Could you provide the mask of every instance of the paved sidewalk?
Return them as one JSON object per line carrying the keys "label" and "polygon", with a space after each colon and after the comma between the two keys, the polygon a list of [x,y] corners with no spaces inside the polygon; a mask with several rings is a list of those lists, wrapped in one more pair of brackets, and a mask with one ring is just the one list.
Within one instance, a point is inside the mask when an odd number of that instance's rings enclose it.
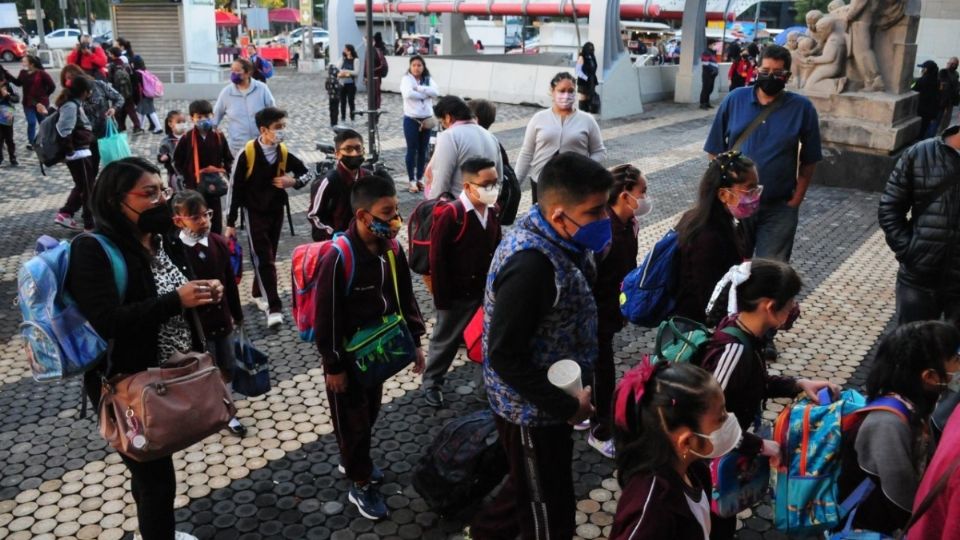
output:
{"label": "paved sidewalk", "polygon": [[[374,460],[387,474],[381,489],[391,510],[390,518],[377,524],[361,517],[345,497],[349,482],[336,471],[339,460],[326,401],[322,373],[314,346],[301,342],[289,320],[279,331],[267,330],[249,297],[248,277],[241,286],[249,336],[271,357],[272,392],[258,399],[238,399],[239,416],[250,432],[244,440],[222,432],[176,455],[178,527],[201,538],[364,538],[458,538],[463,522],[434,513],[411,486],[411,471],[438,430],[447,420],[485,406],[477,394],[478,368],[459,354],[445,388],[446,409],[435,411],[420,396],[418,378],[405,371],[386,384],[383,409],[374,434]],[[18,115],[16,129],[22,167],[0,169],[0,347],[0,538],[19,539],[76,538],[115,540],[136,529],[135,511],[124,466],[98,435],[94,420],[78,418],[79,382],[45,385],[33,382],[16,335],[20,314],[14,303],[18,266],[32,255],[34,241],[41,233],[67,239],[67,232],[52,222],[72,182],[62,164],[40,177],[34,157],[24,150],[24,122]],[[892,319],[896,263],[876,225],[877,194],[813,186],[801,211],[794,261],[804,280],[803,314],[793,330],[777,336],[781,355],[770,372],[799,376],[826,377],[842,383],[862,384],[866,357]],[[697,185],[707,163],[700,149],[713,114],[687,105],[652,104],[638,117],[601,123],[608,152],[606,166],[631,161],[647,173],[654,210],[642,221],[640,257],[693,202]],[[612,463],[587,446],[582,434],[576,434],[573,469],[578,500],[577,533],[581,538],[605,538],[620,495]],[[270,80],[279,104],[290,112],[290,150],[313,162],[320,157],[314,142],[332,139],[321,79],[296,75]],[[399,95],[385,94],[383,107],[397,113],[385,115],[382,131],[384,155],[397,180],[405,216],[419,199],[405,191]],[[501,105],[494,130],[515,161],[523,135],[523,127],[536,108]],[[621,374],[652,348],[654,332],[628,326],[614,341]],[[283,231],[279,276],[289,275],[289,251],[310,238],[305,214],[308,192],[292,196],[296,236]],[[741,539],[785,538],[771,529],[771,506],[761,505],[742,515]],[[130,139],[135,152],[154,160],[161,136],[143,135]],[[415,279],[414,288],[431,332],[435,320],[432,302],[422,282]],[[157,102],[160,116],[172,107],[186,109],[186,102]],[[772,419],[784,403],[770,401],[766,415]],[[285,305],[289,305],[289,280],[280,279]],[[522,208],[530,208],[527,191]]]}

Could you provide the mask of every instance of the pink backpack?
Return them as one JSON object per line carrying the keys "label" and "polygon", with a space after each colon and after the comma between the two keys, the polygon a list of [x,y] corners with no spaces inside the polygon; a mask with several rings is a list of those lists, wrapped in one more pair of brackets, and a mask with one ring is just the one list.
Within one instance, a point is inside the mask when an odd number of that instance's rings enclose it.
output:
{"label": "pink backpack", "polygon": [[156,76],[147,70],[138,70],[142,78],[143,88],[143,96],[149,98],[156,98],[164,96],[164,84]]}
{"label": "pink backpack", "polygon": [[301,339],[308,342],[313,341],[315,334],[316,301],[315,299],[320,260],[332,249],[337,249],[343,257],[343,267],[345,274],[347,292],[351,288],[354,270],[353,265],[353,251],[348,238],[341,233],[337,233],[332,240],[298,245],[293,251],[291,259],[292,287],[292,315]]}

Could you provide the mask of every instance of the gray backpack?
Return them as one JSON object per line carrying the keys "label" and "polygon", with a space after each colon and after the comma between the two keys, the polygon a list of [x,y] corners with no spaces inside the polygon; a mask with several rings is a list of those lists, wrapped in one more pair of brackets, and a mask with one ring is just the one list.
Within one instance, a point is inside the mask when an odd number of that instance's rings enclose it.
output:
{"label": "gray backpack", "polygon": [[65,153],[61,143],[61,138],[57,129],[57,123],[59,119],[60,111],[58,110],[48,116],[40,123],[36,138],[33,146],[41,166],[41,172],[45,175],[44,167],[48,167],[58,163],[65,159]]}

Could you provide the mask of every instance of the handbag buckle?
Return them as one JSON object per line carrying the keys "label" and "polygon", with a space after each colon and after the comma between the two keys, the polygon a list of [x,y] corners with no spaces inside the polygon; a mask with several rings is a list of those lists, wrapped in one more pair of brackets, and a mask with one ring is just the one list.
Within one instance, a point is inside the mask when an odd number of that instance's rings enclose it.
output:
{"label": "handbag buckle", "polygon": [[157,383],[155,387],[158,395],[165,395],[167,391],[167,386],[163,383]]}

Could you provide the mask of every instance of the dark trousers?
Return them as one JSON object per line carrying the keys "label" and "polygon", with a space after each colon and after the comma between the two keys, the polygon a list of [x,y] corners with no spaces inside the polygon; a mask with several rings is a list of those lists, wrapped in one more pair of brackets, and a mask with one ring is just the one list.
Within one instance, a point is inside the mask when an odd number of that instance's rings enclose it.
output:
{"label": "dark trousers", "polygon": [[236,366],[236,359],[234,345],[235,340],[233,332],[229,332],[224,335],[217,337],[210,336],[207,332],[206,341],[206,350],[213,356],[217,366],[227,381],[232,380],[233,371]]}
{"label": "dark trousers", "polygon": [[211,231],[217,234],[222,234],[223,220],[223,214],[222,210],[221,197],[202,193],[206,205],[209,210],[213,211],[213,216],[211,219]]}
{"label": "dark trousers", "polygon": [[[0,142],[6,146],[9,158],[12,161],[16,159],[16,148],[13,136],[14,132],[12,125],[0,125]],[[2,148],[0,148],[0,161],[2,161]]]}
{"label": "dark trousers", "polygon": [[329,98],[329,107],[330,123],[332,127],[337,124],[339,120],[339,98]]}
{"label": "dark trousers", "polygon": [[247,211],[249,233],[252,240],[254,252],[258,260],[255,276],[252,287],[252,296],[257,298],[261,297],[261,283],[269,303],[269,312],[278,314],[282,308],[282,303],[277,290],[277,275],[275,263],[284,216],[282,208],[274,213],[264,213],[251,210]]}
{"label": "dark trousers", "polygon": [[381,91],[382,79],[378,77],[375,77],[372,84],[374,93],[375,108],[379,110],[382,102],[382,95]]}
{"label": "dark trousers", "polygon": [[513,424],[497,416],[496,420],[500,441],[506,452],[511,471],[505,483],[494,500],[475,517],[471,526],[472,537],[477,540],[496,539],[513,539],[520,535],[524,540],[543,539],[565,540],[574,537],[576,511],[572,475],[572,427],[567,425],[532,427]]}
{"label": "dark trousers", "polygon": [[442,387],[447,372],[463,340],[463,332],[480,305],[481,299],[475,300],[453,300],[450,309],[437,310],[437,322],[430,340],[428,357],[422,379],[422,388]]}
{"label": "dark trousers", "polygon": [[119,455],[131,474],[131,492],[137,507],[137,515],[140,533],[144,540],[173,540],[175,531],[174,503],[176,488],[176,479],[172,457],[168,457],[146,462],[137,462],[121,454]]}
{"label": "dark trousers", "polygon": [[960,327],[960,295],[947,293],[933,288],[921,287],[905,283],[899,276],[896,285],[896,304],[898,324],[902,325],[910,322],[942,319]]}
{"label": "dark trousers", "polygon": [[735,537],[737,520],[736,516],[726,517],[721,517],[711,512],[711,529],[710,540],[731,540]]}
{"label": "dark trousers", "polygon": [[354,120],[355,114],[355,108],[356,84],[342,84],[340,88],[340,114],[341,118],[346,118],[348,105],[349,107],[349,116],[351,120]]}
{"label": "dark trousers", "polygon": [[599,331],[598,336],[599,351],[594,370],[593,395],[595,410],[595,414],[591,420],[594,436],[601,440],[607,440],[612,436],[611,425],[612,412],[611,407],[616,378],[614,359],[613,341],[615,334],[608,331]]}
{"label": "dark trousers", "polygon": [[426,155],[430,140],[431,130],[421,130],[419,122],[411,117],[404,116],[403,123],[403,129],[406,142],[406,168],[409,181],[412,183],[423,178],[426,162]]}
{"label": "dark trousers", "polygon": [[[83,190],[78,187],[75,183],[70,192],[66,203],[60,212],[73,216],[78,211],[82,208],[83,198]],[[98,174],[101,157],[100,156],[98,144],[91,144],[90,149],[92,154],[91,159],[92,160],[91,169],[96,174]],[[95,177],[93,182],[95,185]]]}
{"label": "dark trousers", "polygon": [[131,98],[126,99],[123,107],[116,111],[116,118],[118,126],[118,131],[122,132],[126,130],[126,118],[129,117],[134,128],[137,129],[141,129],[139,117],[136,109],[136,105]]}
{"label": "dark trousers", "polygon": [[84,229],[92,229],[94,225],[93,217],[90,207],[90,201],[96,177],[94,166],[93,156],[65,162],[73,180],[74,185],[64,205],[58,212],[72,216],[77,210],[82,208],[82,216]]}
{"label": "dark trousers", "polygon": [[710,97],[714,89],[717,72],[713,70],[702,70],[702,86],[700,96],[700,105],[710,105]]}
{"label": "dark trousers", "polygon": [[376,421],[382,400],[382,385],[369,389],[363,388],[349,372],[346,392],[337,394],[327,389],[328,403],[343,466],[347,476],[352,482],[368,483],[374,466],[370,454],[372,428]]}

